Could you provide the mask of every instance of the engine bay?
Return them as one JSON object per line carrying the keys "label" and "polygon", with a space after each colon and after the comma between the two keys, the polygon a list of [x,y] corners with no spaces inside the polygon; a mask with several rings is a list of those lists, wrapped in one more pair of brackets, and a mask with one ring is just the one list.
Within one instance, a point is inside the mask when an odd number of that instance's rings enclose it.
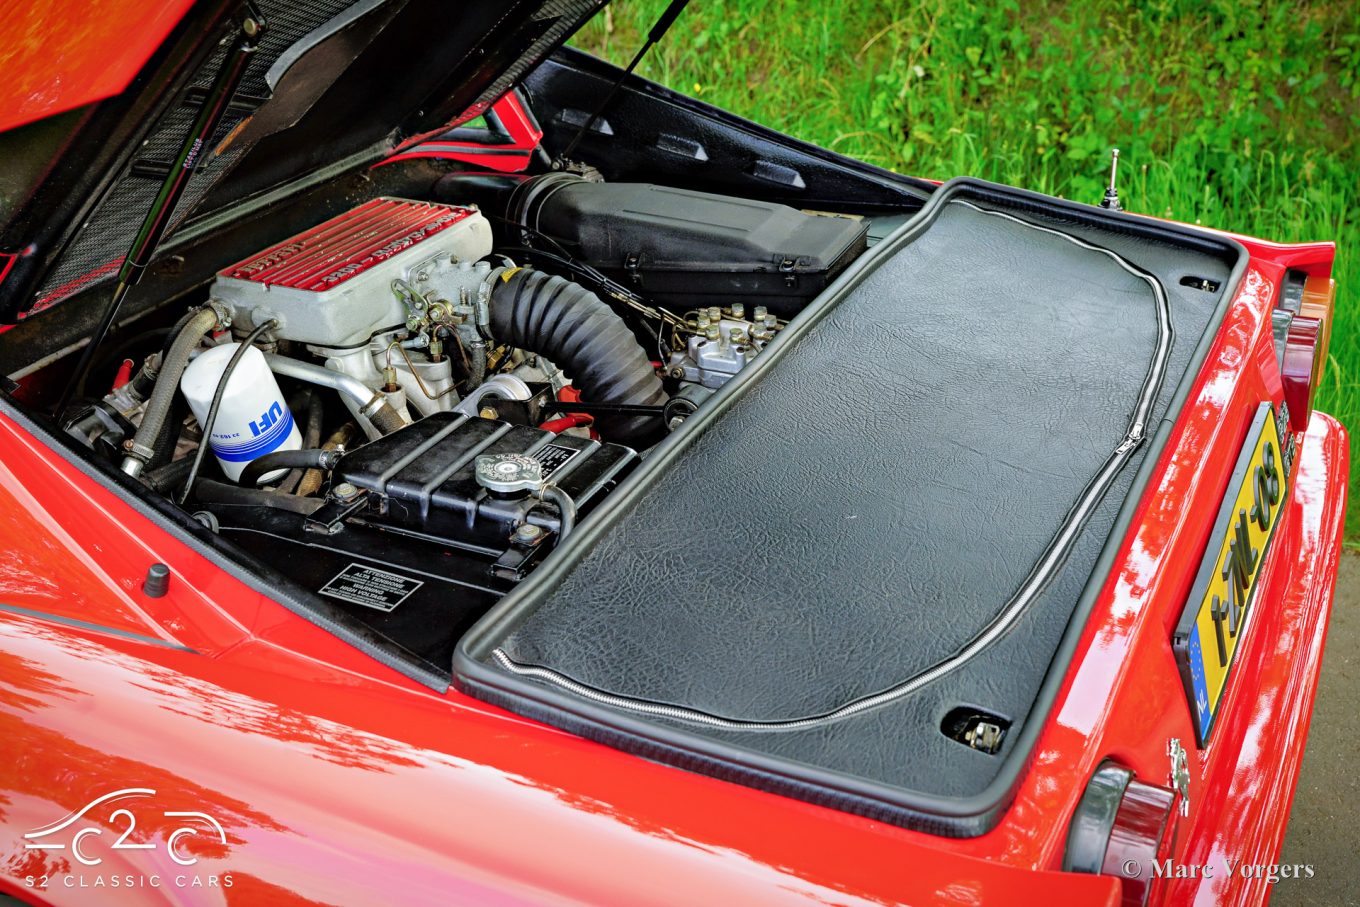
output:
{"label": "engine bay", "polygon": [[64,430],[113,466],[192,513],[201,524],[380,635],[425,672],[447,676],[453,646],[465,630],[536,567],[666,437],[774,342],[793,316],[866,249],[868,224],[860,218],[799,211],[782,205],[641,184],[612,184],[560,172],[529,178],[453,175],[441,179],[431,200],[380,195],[218,270],[202,300],[161,313],[175,324],[131,338],[90,380],[104,382],[117,361],[109,392],[73,408]]}

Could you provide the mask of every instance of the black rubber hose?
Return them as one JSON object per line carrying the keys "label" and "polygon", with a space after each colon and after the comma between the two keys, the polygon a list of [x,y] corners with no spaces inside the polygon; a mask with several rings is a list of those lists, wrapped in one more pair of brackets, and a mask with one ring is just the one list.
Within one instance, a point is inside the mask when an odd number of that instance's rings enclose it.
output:
{"label": "black rubber hose", "polygon": [[[158,328],[146,330],[134,335],[119,343],[114,349],[102,354],[95,360],[90,369],[78,384],[75,396],[82,397],[86,395],[86,388],[92,375],[110,375],[115,372],[114,363],[130,357],[126,355],[147,341],[157,337],[165,337],[160,361],[163,361],[178,331],[192,314],[191,311],[173,330],[166,328]],[[140,375],[140,369],[132,374],[134,382]],[[141,393],[143,400],[146,395]]]}
{"label": "black rubber hose", "polygon": [[238,484],[247,488],[252,488],[257,486],[261,477],[270,472],[284,468],[294,468],[305,469],[314,468],[330,470],[338,463],[342,455],[339,451],[319,448],[293,450],[277,450],[263,455],[249,462],[242,471],[238,479]]}
{"label": "black rubber hose", "polygon": [[511,175],[459,172],[445,175],[434,184],[433,193],[435,200],[454,203],[460,205],[475,204],[485,212],[491,212],[498,216],[503,215],[508,209],[511,197],[517,188],[532,178],[521,175]]}
{"label": "black rubber hose", "polygon": [[546,484],[540,492],[540,496],[543,501],[557,505],[559,513],[559,522],[558,535],[559,541],[564,540],[573,530],[576,522],[577,510],[573,499],[560,487],[553,484]]}
{"label": "black rubber hose", "polygon": [[303,446],[309,448],[320,447],[323,424],[324,407],[321,396],[315,389],[308,387],[305,395],[306,401],[303,408],[305,413],[303,437]]}
{"label": "black rubber hose", "polygon": [[[322,448],[329,451],[339,450],[343,452],[354,438],[361,432],[357,423],[351,421],[342,424],[326,441]],[[303,472],[303,477],[295,492],[298,496],[307,497],[315,493],[320,489],[323,479],[323,472],[318,469],[309,469]]]}
{"label": "black rubber hose", "polygon": [[144,470],[150,470],[170,462],[178,444],[189,408],[186,400],[181,395],[174,398],[169,413],[153,445],[153,453]]}
{"label": "black rubber hose", "polygon": [[141,478],[148,487],[157,492],[168,494],[181,485],[186,478],[192,464],[192,458],[187,456],[144,471]]}
{"label": "black rubber hose", "polygon": [[262,506],[307,515],[312,513],[325,503],[321,498],[305,498],[264,488],[245,488],[209,479],[198,479],[193,486],[193,495],[199,502],[228,505]]}
{"label": "black rubber hose", "polygon": [[[531,270],[513,271],[508,280],[496,282],[490,305],[490,328],[497,341],[542,355],[560,367],[587,402],[662,406],[668,397],[644,350],[625,320],[587,289],[558,276]],[[606,438],[626,443],[647,443],[659,437],[663,430],[660,419],[642,416],[599,415],[595,424]]]}

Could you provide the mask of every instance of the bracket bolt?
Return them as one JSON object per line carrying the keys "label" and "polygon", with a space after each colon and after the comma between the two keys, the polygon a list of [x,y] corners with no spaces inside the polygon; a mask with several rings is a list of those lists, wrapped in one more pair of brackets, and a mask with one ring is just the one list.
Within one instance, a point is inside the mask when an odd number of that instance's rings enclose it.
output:
{"label": "bracket bolt", "polygon": [[355,486],[347,482],[340,482],[332,488],[332,494],[340,503],[349,503],[356,499],[360,494],[360,490]]}
{"label": "bracket bolt", "polygon": [[526,523],[519,526],[516,530],[514,536],[514,540],[518,542],[532,544],[542,538],[544,533],[540,527]]}

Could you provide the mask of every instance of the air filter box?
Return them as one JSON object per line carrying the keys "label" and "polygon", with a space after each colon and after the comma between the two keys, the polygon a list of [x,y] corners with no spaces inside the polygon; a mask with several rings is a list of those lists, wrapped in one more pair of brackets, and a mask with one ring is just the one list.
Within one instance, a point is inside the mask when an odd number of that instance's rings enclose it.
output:
{"label": "air filter box", "polygon": [[529,226],[527,241],[547,252],[561,253],[541,237],[547,236],[579,259],[659,304],[681,312],[711,304],[730,305],[732,301],[764,306],[781,318],[795,315],[866,249],[867,222],[836,216],[808,214],[783,205],[648,184],[591,182],[570,174],[552,173],[526,181],[516,189],[510,201],[509,220]]}

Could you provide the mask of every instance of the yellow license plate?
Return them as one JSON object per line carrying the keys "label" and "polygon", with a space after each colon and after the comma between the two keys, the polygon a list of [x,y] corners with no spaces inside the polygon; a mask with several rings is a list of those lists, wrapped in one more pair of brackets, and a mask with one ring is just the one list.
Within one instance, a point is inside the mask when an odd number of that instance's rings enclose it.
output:
{"label": "yellow license plate", "polygon": [[[1195,722],[1200,747],[1206,745],[1240,645],[1252,619],[1254,594],[1268,547],[1287,498],[1287,485],[1293,453],[1293,439],[1277,420],[1273,406],[1268,401],[1259,406],[1238,459],[1189,598],[1174,635],[1173,646]],[[1286,447],[1281,446],[1282,433],[1288,440]]]}

